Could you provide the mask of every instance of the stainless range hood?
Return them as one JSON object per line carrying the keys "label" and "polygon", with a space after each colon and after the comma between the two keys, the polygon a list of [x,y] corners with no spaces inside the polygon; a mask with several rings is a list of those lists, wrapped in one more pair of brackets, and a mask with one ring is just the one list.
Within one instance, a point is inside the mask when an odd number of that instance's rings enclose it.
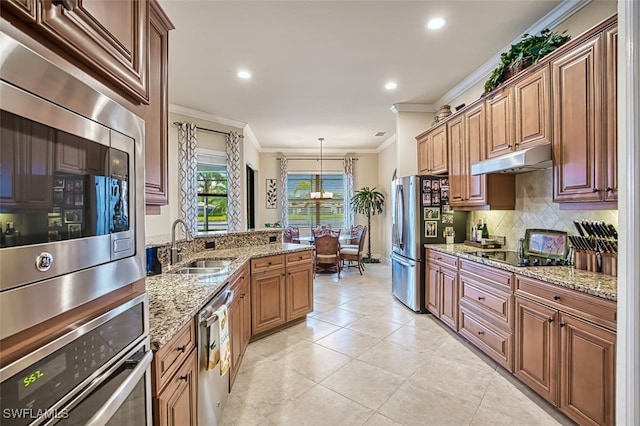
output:
{"label": "stainless range hood", "polygon": [[545,144],[523,149],[503,155],[498,157],[485,160],[471,165],[471,175],[478,175],[494,173],[521,173],[550,168],[552,165],[552,155],[551,144]]}

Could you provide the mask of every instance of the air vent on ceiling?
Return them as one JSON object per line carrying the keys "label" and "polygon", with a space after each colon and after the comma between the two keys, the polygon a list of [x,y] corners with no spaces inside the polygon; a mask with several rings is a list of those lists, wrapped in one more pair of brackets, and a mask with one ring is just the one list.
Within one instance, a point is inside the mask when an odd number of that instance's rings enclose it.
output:
{"label": "air vent on ceiling", "polygon": [[385,131],[378,131],[380,132],[376,132],[374,136],[378,137],[382,137],[382,136],[386,135],[387,132]]}

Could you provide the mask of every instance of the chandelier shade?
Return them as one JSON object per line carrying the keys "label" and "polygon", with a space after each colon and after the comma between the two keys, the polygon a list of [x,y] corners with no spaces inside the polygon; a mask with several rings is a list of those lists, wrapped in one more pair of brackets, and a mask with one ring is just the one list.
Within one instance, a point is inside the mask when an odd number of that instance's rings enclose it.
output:
{"label": "chandelier shade", "polygon": [[317,138],[320,142],[320,172],[319,183],[318,187],[319,191],[315,191],[310,193],[311,199],[321,200],[326,199],[333,199],[333,193],[324,191],[322,186],[323,166],[323,152],[322,147],[324,138]]}

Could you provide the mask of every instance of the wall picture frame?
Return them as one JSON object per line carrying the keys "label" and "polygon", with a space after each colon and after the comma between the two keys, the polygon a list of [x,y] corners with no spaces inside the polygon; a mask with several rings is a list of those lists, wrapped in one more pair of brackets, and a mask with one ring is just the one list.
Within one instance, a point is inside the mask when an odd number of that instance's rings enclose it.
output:
{"label": "wall picture frame", "polygon": [[277,209],[277,179],[266,179],[266,209]]}

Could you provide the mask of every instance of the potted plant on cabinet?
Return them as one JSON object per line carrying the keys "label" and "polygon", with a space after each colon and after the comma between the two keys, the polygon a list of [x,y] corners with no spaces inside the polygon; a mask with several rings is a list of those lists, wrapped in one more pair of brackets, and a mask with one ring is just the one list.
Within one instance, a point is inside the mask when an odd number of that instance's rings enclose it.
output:
{"label": "potted plant on cabinet", "polygon": [[542,58],[555,50],[569,40],[571,36],[556,33],[548,29],[543,29],[539,35],[524,34],[521,41],[512,45],[508,51],[502,53],[500,57],[500,64],[494,69],[485,83],[483,96],[485,95],[516,74],[526,68],[536,63]]}
{"label": "potted plant on cabinet", "polygon": [[371,216],[382,213],[385,201],[385,196],[374,188],[364,187],[355,192],[355,193],[351,200],[351,205],[355,213],[363,214],[367,216],[367,226],[369,231],[367,234],[367,254],[362,260],[367,263],[376,263],[380,261],[376,259],[372,259],[371,254]]}

